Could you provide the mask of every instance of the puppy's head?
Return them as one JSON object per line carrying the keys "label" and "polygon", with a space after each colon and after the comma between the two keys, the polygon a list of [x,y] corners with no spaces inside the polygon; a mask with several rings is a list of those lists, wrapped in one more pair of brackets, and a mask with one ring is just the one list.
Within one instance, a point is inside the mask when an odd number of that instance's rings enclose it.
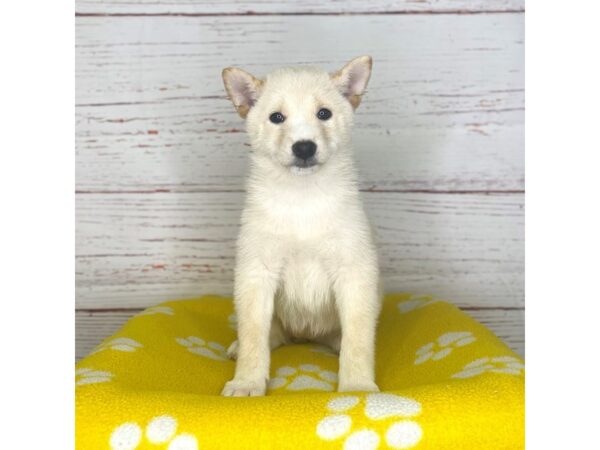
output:
{"label": "puppy's head", "polygon": [[372,60],[368,55],[352,60],[337,72],[331,74],[316,68],[286,68],[277,70],[261,80],[238,68],[226,68],[223,72],[223,79],[227,93],[241,117],[246,118],[248,132],[254,149],[260,157],[265,157],[277,165],[295,174],[307,174],[315,172],[337,153],[347,148],[354,109],[358,106],[371,74]]}

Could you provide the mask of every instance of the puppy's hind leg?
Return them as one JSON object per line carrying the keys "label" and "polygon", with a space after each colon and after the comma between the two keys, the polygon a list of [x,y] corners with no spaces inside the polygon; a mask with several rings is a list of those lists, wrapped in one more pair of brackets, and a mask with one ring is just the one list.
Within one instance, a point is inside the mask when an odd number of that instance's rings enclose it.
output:
{"label": "puppy's hind leg", "polygon": [[[285,333],[278,319],[274,317],[271,327],[269,338],[269,345],[271,351],[285,344],[289,343],[289,339]],[[229,347],[227,350],[227,354],[229,358],[235,360],[237,359],[238,351],[239,347],[238,340],[235,340]]]}
{"label": "puppy's hind leg", "polygon": [[238,345],[238,340],[236,340],[228,347],[227,351],[227,355],[230,359],[235,360],[237,359],[238,350],[239,344]]}
{"label": "puppy's hind leg", "polygon": [[336,331],[338,332],[333,332],[324,336],[319,336],[313,339],[314,341],[331,349],[334,353],[339,354],[340,350],[341,342],[341,331]]}

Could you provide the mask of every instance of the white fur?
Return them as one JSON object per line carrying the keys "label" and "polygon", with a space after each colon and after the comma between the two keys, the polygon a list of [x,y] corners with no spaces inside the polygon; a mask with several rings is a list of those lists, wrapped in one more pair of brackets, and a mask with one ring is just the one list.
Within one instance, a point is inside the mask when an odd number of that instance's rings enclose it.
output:
{"label": "white fur", "polygon": [[[370,76],[371,62],[370,57],[361,57],[352,61],[341,70],[332,75],[315,68],[287,68],[272,72],[264,81],[238,69],[226,69],[223,75],[226,88],[240,115],[247,117],[247,131],[252,142],[251,169],[247,185],[247,196],[238,243],[234,294],[238,323],[238,339],[229,350],[231,356],[237,356],[235,377],[223,387],[224,396],[264,395],[269,374],[270,349],[297,340],[310,340],[326,344],[340,352],[339,391],[376,391],[377,387],[374,381],[374,346],[376,323],[380,308],[378,262],[370,227],[360,199],[350,145],[353,106],[357,106]],[[312,140],[317,144],[316,165],[308,168],[296,168],[291,147],[297,140]],[[316,113],[321,108],[328,108],[334,115],[327,121],[318,120]],[[280,112],[287,118],[280,124],[270,123],[269,116],[274,112]]]}

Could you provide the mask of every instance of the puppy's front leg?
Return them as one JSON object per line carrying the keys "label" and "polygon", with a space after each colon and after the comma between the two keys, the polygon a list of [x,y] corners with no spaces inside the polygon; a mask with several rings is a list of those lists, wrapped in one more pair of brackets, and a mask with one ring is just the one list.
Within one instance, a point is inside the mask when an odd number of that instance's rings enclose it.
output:
{"label": "puppy's front leg", "polygon": [[375,381],[374,359],[375,353],[375,337],[377,320],[380,310],[380,301],[377,284],[376,275],[367,276],[359,271],[346,271],[339,278],[334,288],[342,332],[339,362],[338,391],[379,391]]}
{"label": "puppy's front leg", "polygon": [[269,336],[272,319],[275,288],[275,282],[268,273],[260,274],[255,270],[237,274],[235,291],[236,310],[238,317],[238,352],[234,379],[225,384],[222,395],[235,397],[264,395],[269,374],[270,355]]}

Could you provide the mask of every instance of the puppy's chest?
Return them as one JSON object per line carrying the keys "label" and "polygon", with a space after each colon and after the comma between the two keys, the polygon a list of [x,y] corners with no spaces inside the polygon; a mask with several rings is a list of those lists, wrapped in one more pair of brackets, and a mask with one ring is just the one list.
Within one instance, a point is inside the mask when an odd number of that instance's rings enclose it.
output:
{"label": "puppy's chest", "polygon": [[306,247],[312,245],[318,246],[319,242],[335,236],[334,230],[339,229],[343,222],[344,210],[338,202],[329,199],[315,198],[297,198],[293,199],[275,199],[263,208],[261,213],[263,229],[292,243],[296,243],[300,246]]}
{"label": "puppy's chest", "polygon": [[307,337],[311,335],[325,333],[337,327],[338,320],[335,308],[332,287],[332,264],[328,256],[317,249],[296,248],[285,255],[281,274],[279,295],[275,305],[277,315],[283,323],[284,327],[294,335]]}

